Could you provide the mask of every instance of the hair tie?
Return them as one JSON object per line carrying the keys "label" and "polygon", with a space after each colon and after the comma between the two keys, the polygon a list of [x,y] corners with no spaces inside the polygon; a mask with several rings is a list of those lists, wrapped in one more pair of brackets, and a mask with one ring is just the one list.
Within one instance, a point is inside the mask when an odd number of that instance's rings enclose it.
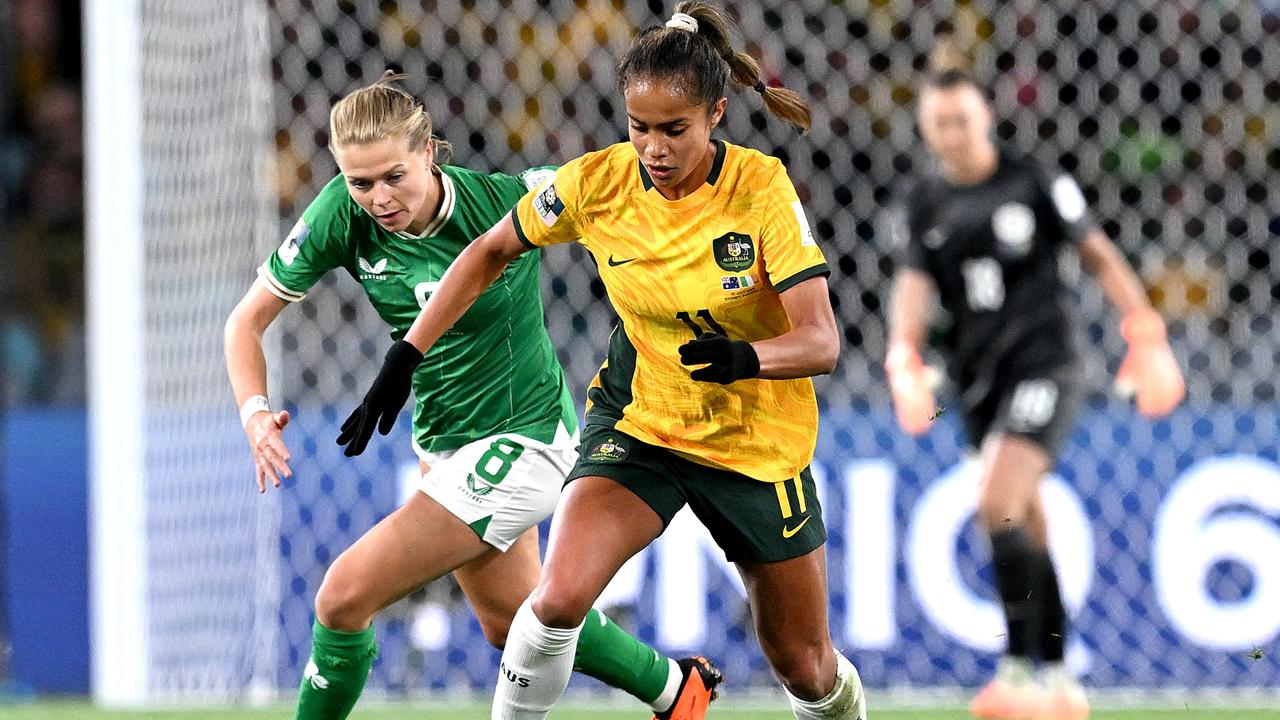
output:
{"label": "hair tie", "polygon": [[752,88],[758,93],[762,94],[766,91],[766,86],[763,80],[758,80]]}
{"label": "hair tie", "polygon": [[699,27],[698,21],[692,16],[688,14],[680,12],[675,12],[669,20],[665,23],[665,27],[678,29],[697,34]]}

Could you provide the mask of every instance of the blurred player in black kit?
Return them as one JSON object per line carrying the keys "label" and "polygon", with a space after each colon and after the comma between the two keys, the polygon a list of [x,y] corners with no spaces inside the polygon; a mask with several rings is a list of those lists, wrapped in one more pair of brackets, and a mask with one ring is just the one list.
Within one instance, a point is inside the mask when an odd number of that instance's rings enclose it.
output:
{"label": "blurred player in black kit", "polygon": [[[991,541],[995,580],[1008,627],[1007,651],[998,664],[995,678],[976,695],[969,710],[977,717],[1016,720],[1084,720],[1090,709],[1078,680],[1063,665],[1066,616],[1047,546],[1047,527],[1038,485],[1068,434],[1082,394],[1077,378],[1077,351],[1066,291],[1058,271],[1058,251],[1071,244],[1122,318],[1120,329],[1129,349],[1116,379],[1121,390],[1136,393],[1137,410],[1148,418],[1168,414],[1184,396],[1184,382],[1166,340],[1165,324],[1148,302],[1143,287],[1112,241],[1089,220],[1084,196],[1071,177],[1044,175],[1034,163],[992,143],[993,114],[984,91],[965,71],[935,57],[935,68],[919,93],[919,129],[937,162],[936,172],[920,177],[902,199],[904,260],[895,277],[889,313],[889,341],[885,364],[899,424],[912,435],[924,433],[937,412],[929,372],[920,359],[933,292],[953,320],[945,345],[969,443],[982,454],[978,516]],[[1044,663],[1038,679],[1034,672],[1034,661]]]}

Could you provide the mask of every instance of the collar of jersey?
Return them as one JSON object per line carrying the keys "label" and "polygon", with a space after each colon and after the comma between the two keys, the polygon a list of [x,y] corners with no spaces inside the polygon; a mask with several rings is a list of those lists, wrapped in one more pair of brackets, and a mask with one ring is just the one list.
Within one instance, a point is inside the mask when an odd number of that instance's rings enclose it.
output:
{"label": "collar of jersey", "polygon": [[644,191],[654,191],[651,197],[661,204],[671,208],[682,208],[705,201],[707,195],[714,191],[714,186],[721,176],[727,152],[727,146],[724,141],[717,139],[713,141],[716,148],[714,160],[705,183],[692,193],[682,198],[675,200],[668,199],[656,190],[652,180],[642,162],[637,157],[637,165]]}
{"label": "collar of jersey", "polygon": [[452,179],[444,171],[440,169],[441,186],[443,195],[439,211],[424,229],[422,233],[416,235],[405,231],[400,231],[396,233],[400,237],[408,239],[421,239],[434,236],[450,219],[455,206],[456,194]]}

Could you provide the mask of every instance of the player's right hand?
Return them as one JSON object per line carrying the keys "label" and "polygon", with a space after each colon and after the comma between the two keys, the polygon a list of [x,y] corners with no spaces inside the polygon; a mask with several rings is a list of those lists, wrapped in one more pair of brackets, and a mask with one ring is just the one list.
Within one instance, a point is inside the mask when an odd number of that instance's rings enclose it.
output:
{"label": "player's right hand", "polygon": [[273,412],[261,411],[251,416],[244,427],[254,461],[257,485],[260,493],[266,493],[266,479],[270,478],[273,486],[279,488],[281,484],[281,477],[290,478],[292,473],[289,463],[291,456],[282,438],[282,430],[289,423],[290,415],[288,411]]}
{"label": "player's right hand", "polygon": [[899,342],[891,345],[885,359],[885,369],[889,380],[897,421],[904,431],[914,436],[918,436],[927,430],[936,414],[936,405],[926,369],[917,350],[906,343]]}

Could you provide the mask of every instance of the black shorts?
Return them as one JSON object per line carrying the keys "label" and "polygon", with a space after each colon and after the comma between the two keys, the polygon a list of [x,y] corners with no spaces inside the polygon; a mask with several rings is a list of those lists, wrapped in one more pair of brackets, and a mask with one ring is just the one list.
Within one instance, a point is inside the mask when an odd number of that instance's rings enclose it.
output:
{"label": "black shorts", "polygon": [[801,556],[823,545],[827,537],[820,504],[810,469],[806,467],[797,477],[776,483],[763,482],[744,475],[698,464],[665,448],[647,444],[612,428],[589,424],[582,430],[578,460],[568,477],[568,481],[587,476],[603,476],[631,490],[659,515],[665,527],[687,503],[731,562],[758,563],[775,562]]}
{"label": "black shorts", "polygon": [[1052,458],[1056,456],[1069,435],[1083,398],[1076,367],[1061,366],[1009,381],[996,380],[984,395],[972,401],[962,403],[963,420],[969,445],[979,448],[986,437],[993,434],[1009,434],[1030,440],[1039,446]]}

